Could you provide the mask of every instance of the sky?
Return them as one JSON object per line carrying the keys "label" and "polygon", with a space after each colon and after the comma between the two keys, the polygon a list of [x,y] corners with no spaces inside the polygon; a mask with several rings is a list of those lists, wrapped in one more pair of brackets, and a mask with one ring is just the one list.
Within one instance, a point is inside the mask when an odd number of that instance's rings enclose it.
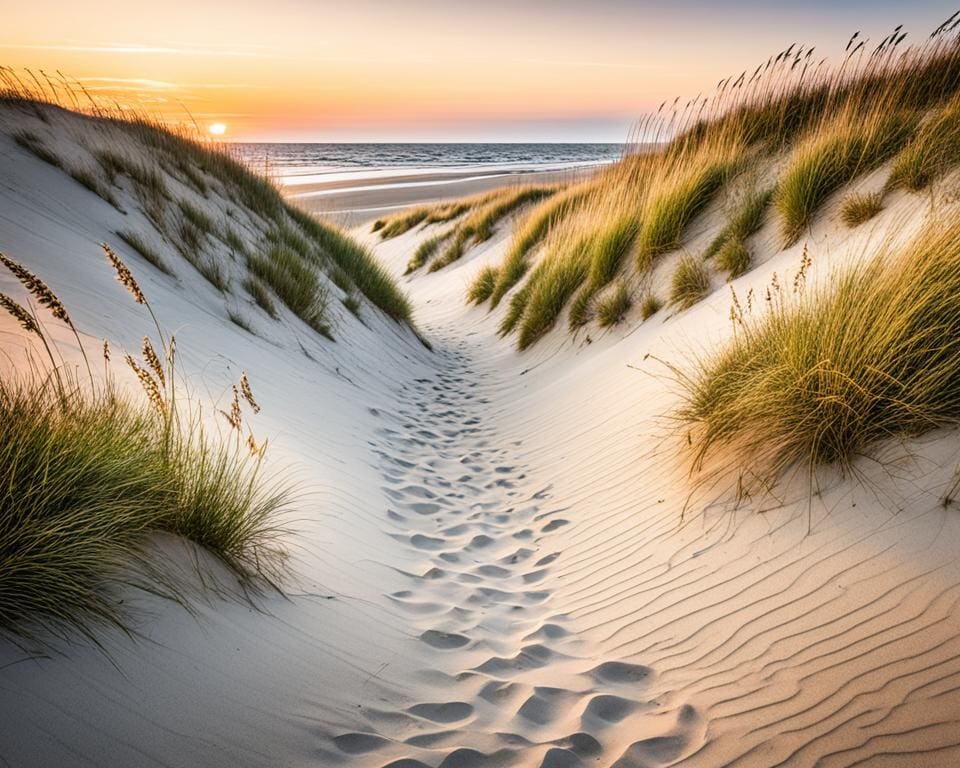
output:
{"label": "sky", "polygon": [[134,105],[173,122],[191,117],[204,128],[220,123],[229,141],[625,141],[632,123],[665,100],[710,92],[721,78],[755,66],[793,42],[817,46],[818,54],[838,54],[854,30],[878,41],[899,23],[918,41],[956,9],[957,0],[903,4],[886,0],[810,0],[800,3],[748,0],[725,3],[684,0],[473,0],[270,0],[167,0],[163,2],[88,0],[6,0],[0,32],[0,65],[68,74],[96,97],[124,106]]}

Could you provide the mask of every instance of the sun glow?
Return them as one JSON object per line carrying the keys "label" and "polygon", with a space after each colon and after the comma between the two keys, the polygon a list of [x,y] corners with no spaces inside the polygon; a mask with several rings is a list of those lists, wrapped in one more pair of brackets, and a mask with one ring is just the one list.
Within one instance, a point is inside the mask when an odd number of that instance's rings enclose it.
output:
{"label": "sun glow", "polygon": [[216,136],[221,136],[225,134],[227,129],[226,125],[218,122],[210,125],[208,129],[209,133]]}

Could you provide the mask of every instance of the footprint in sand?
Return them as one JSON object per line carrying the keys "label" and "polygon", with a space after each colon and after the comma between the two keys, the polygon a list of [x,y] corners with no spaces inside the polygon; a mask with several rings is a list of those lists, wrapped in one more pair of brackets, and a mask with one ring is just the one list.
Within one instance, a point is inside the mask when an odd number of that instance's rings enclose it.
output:
{"label": "footprint in sand", "polygon": [[444,632],[433,630],[427,630],[420,635],[421,640],[432,647],[443,650],[450,650],[464,647],[470,642],[469,638],[461,634]]}
{"label": "footprint in sand", "polygon": [[447,724],[467,720],[474,712],[474,706],[464,702],[446,702],[444,703],[422,703],[411,706],[406,711],[415,716],[437,723]]}

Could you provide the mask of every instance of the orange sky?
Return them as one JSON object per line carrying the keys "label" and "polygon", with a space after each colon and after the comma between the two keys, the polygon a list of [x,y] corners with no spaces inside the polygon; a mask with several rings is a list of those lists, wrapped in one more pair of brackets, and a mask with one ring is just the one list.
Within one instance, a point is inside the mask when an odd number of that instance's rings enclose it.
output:
{"label": "orange sky", "polygon": [[228,126],[227,137],[236,140],[623,140],[632,120],[664,99],[710,89],[720,77],[752,65],[795,40],[833,44],[843,41],[865,15],[880,33],[900,20],[921,34],[951,12],[951,6],[936,1],[911,9],[908,20],[894,3],[778,3],[744,0],[726,5],[609,0],[575,3],[568,0],[468,3],[435,0],[326,2],[313,0],[275,0],[269,3],[171,0],[163,4],[95,0],[78,5],[40,0],[5,8],[0,33],[0,64],[69,73],[93,92],[180,118],[188,110],[204,125],[220,121]]}

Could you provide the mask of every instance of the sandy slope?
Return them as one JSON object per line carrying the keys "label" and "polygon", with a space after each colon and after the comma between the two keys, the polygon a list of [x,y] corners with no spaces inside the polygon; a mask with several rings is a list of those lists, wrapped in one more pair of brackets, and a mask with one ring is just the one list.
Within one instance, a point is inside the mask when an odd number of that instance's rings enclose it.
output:
{"label": "sandy slope", "polygon": [[[724,486],[691,493],[667,415],[677,396],[658,358],[677,362],[728,335],[729,294],[725,287],[689,312],[571,341],[557,331],[524,356],[496,338],[485,309],[466,309],[461,296],[474,271],[503,252],[506,230],[451,268],[407,281],[435,354],[373,313],[345,328],[333,345],[292,324],[261,340],[230,324],[208,291],[152,277],[147,287],[162,316],[177,326],[197,390],[217,396],[240,368],[248,370],[264,409],[258,430],[274,440],[273,463],[290,467],[306,491],[296,515],[295,572],[288,597],[266,596],[257,612],[241,601],[207,597],[195,619],[178,607],[141,599],[140,639],[108,636],[111,657],[75,645],[56,658],[25,661],[13,647],[0,648],[0,756],[11,765],[490,766],[955,765],[960,757],[960,575],[955,554],[960,518],[940,503],[960,458],[956,434],[936,434],[908,446],[890,446],[885,464],[859,463],[870,485],[824,475],[817,497],[796,477],[770,497],[734,510]],[[113,228],[110,208],[0,138],[0,247],[48,276],[87,329],[132,346],[148,327],[102,267],[94,244]],[[869,229],[851,238],[835,228],[829,210],[809,240],[820,278],[862,248]],[[903,197],[877,224],[906,236],[923,216],[922,203]],[[736,284],[765,286],[772,270],[787,274],[799,260],[798,248],[776,254]],[[377,248],[399,274],[419,233],[411,233]],[[19,344],[4,324],[3,345]]]}

